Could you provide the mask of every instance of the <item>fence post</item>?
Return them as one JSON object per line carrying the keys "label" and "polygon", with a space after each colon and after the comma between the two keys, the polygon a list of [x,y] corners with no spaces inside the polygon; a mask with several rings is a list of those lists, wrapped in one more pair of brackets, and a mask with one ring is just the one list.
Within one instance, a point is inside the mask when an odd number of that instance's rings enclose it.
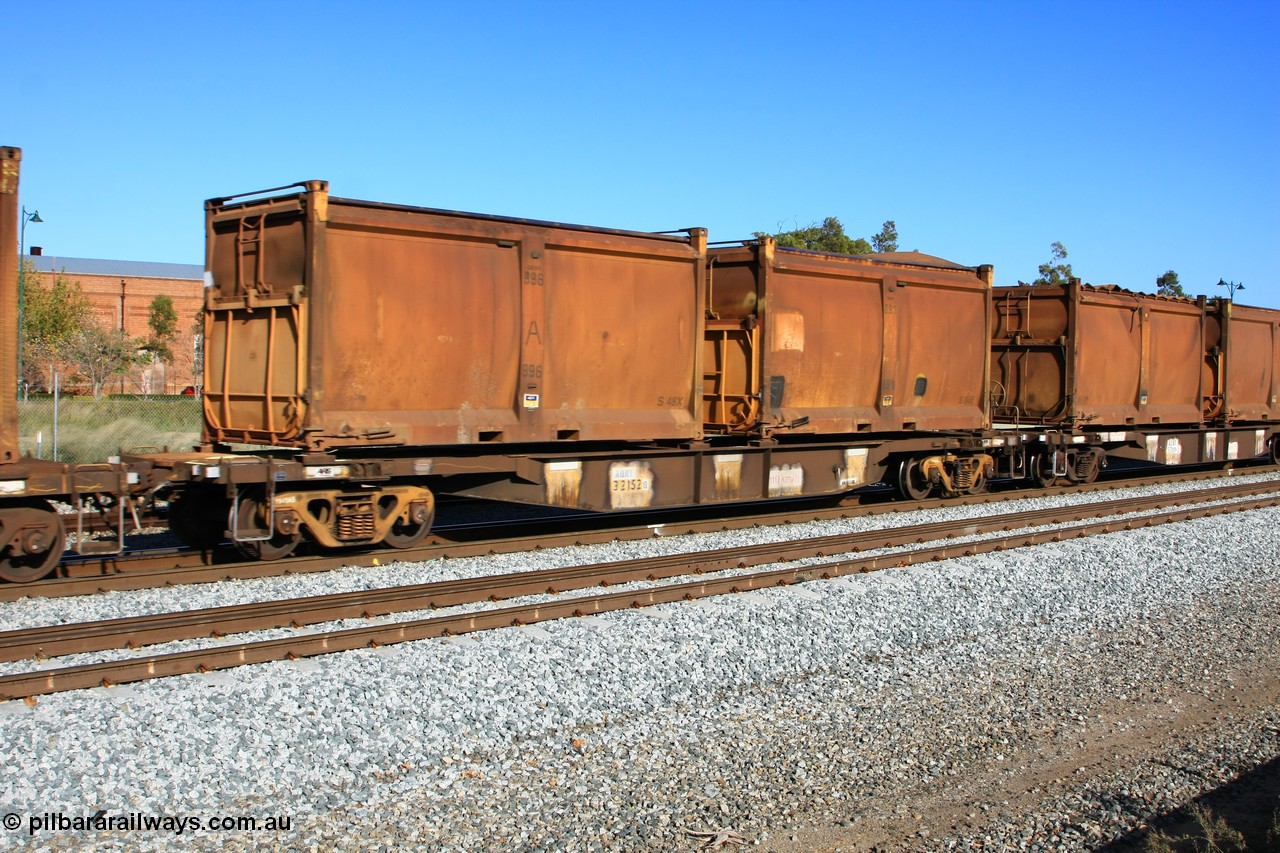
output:
{"label": "fence post", "polygon": [[59,374],[55,371],[53,375],[53,389],[54,395],[53,418],[53,442],[52,459],[57,462],[58,456],[58,432],[60,391],[59,384]]}

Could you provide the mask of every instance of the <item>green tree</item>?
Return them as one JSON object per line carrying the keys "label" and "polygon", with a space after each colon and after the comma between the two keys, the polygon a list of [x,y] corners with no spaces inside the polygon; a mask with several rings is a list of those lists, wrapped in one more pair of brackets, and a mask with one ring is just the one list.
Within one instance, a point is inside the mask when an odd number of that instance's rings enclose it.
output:
{"label": "green tree", "polygon": [[1053,242],[1051,246],[1052,258],[1050,262],[1040,265],[1038,269],[1040,276],[1031,283],[1036,286],[1047,285],[1060,285],[1069,283],[1073,276],[1071,265],[1062,263],[1069,255],[1061,242]]}
{"label": "green tree", "polygon": [[876,252],[896,252],[898,249],[898,236],[896,224],[893,220],[889,220],[884,223],[880,232],[871,238],[872,243]]}
{"label": "green tree", "polygon": [[119,329],[105,330],[97,322],[89,322],[64,343],[61,356],[78,370],[90,382],[94,399],[100,399],[107,381],[124,373],[136,362],[139,342],[128,337]]}
{"label": "green tree", "polygon": [[1168,270],[1167,272],[1156,278],[1157,293],[1164,296],[1185,297],[1186,295],[1182,286],[1180,285],[1177,273],[1173,270]]}
{"label": "green tree", "polygon": [[23,382],[39,385],[47,378],[51,385],[52,364],[63,356],[63,351],[70,340],[92,317],[92,305],[79,284],[66,278],[65,270],[57,272],[51,284],[46,286],[30,261],[25,261],[23,272],[22,321]]}
{"label": "green tree", "polygon": [[[852,238],[845,234],[843,227],[837,217],[827,217],[819,224],[814,224],[804,228],[781,232],[773,235],[778,245],[784,247],[855,255],[872,253],[874,251],[870,243],[862,238]],[[765,232],[755,232],[756,237],[767,236]]]}
{"label": "green tree", "polygon": [[149,305],[148,324],[151,334],[143,343],[141,348],[163,362],[170,362],[174,356],[170,345],[177,334],[178,316],[171,297],[165,294],[158,294]]}
{"label": "green tree", "polygon": [[192,370],[193,384],[197,393],[202,393],[203,389],[205,345],[205,338],[204,313],[203,309],[198,309],[194,314],[191,329],[193,344],[193,355]]}

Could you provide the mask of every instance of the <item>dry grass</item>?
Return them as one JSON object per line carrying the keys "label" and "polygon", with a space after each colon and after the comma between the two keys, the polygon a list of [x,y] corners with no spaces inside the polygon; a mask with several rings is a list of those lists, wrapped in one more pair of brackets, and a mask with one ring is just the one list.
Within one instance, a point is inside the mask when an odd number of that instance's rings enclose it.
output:
{"label": "dry grass", "polygon": [[[1149,853],[1183,853],[1190,850],[1199,853],[1238,853],[1248,850],[1244,836],[1211,810],[1195,803],[1188,809],[1199,830],[1195,835],[1170,836],[1160,831],[1153,832],[1146,839],[1145,850]],[[1280,811],[1277,811],[1272,828],[1268,830],[1267,850],[1274,850],[1280,841]]]}

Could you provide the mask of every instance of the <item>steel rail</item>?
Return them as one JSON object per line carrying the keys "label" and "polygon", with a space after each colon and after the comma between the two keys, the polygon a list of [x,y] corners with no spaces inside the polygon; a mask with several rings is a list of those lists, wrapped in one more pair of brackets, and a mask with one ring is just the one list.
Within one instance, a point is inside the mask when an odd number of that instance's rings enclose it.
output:
{"label": "steel rail", "polygon": [[820,564],[767,570],[725,577],[685,582],[641,590],[575,597],[562,601],[508,607],[283,638],[11,675],[0,677],[0,698],[24,698],[46,693],[131,682],[172,675],[211,671],[240,665],[275,661],[532,623],[776,586],[1011,549],[1128,529],[1280,505],[1280,495],[1273,494],[1263,498],[1177,510],[1125,520],[1104,520],[1067,528],[1026,532],[961,544],[954,543],[869,557],[848,557]]}
{"label": "steel rail", "polygon": [[165,642],[384,615],[601,586],[750,567],[770,563],[914,544],[993,531],[1061,523],[1249,496],[1280,493],[1280,482],[1226,486],[1189,493],[1141,497],[1026,512],[727,548],[642,559],[521,572],[139,616],[67,625],[55,625],[0,632],[0,661],[46,658],[126,647],[133,648]]}
{"label": "steel rail", "polygon": [[[1179,472],[1175,475],[1149,476],[1030,491],[1014,490],[916,502],[880,501],[832,507],[812,507],[733,516],[718,515],[708,518],[688,518],[656,523],[636,523],[629,518],[626,525],[582,529],[583,516],[563,520],[566,526],[560,530],[557,519],[541,519],[524,523],[500,522],[490,526],[508,531],[509,535],[472,541],[439,541],[415,549],[358,551],[311,556],[298,556],[279,561],[222,561],[207,552],[170,550],[145,558],[100,558],[75,569],[76,576],[54,578],[27,584],[0,584],[0,603],[28,597],[56,597],[192,583],[205,583],[327,571],[342,567],[365,567],[389,563],[489,555],[558,547],[785,524],[953,506],[1015,501],[1052,494],[1092,493],[1145,485],[1223,479],[1240,469],[1252,473],[1280,472],[1280,466],[1261,465],[1203,472]],[[730,508],[721,506],[713,509],[723,513]],[[591,516],[603,522],[611,516]],[[704,514],[713,508],[701,507]]]}

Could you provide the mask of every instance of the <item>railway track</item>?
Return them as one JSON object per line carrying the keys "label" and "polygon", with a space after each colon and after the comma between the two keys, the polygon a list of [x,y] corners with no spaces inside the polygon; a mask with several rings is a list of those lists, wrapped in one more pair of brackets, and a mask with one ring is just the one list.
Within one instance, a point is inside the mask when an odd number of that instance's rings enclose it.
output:
{"label": "railway track", "polygon": [[[958,521],[536,572],[528,572],[166,614],[0,633],[0,660],[39,658],[235,633],[378,616],[642,581],[654,582],[681,577],[875,549],[893,548],[888,554],[843,557],[819,563],[733,573],[627,591],[595,593],[482,610],[306,634],[0,676],[0,697],[12,698],[182,674],[545,621],[890,568],[1228,512],[1280,505],[1280,482],[1233,485],[1185,493],[1134,498]],[[1023,527],[1023,532],[960,544],[950,540]],[[1101,519],[1040,532],[1024,528]],[[1116,516],[1154,511],[1158,514],[1117,521]]]}
{"label": "railway track", "polygon": [[[402,550],[379,549],[320,555],[300,555],[279,561],[244,561],[230,546],[207,552],[164,547],[117,557],[96,557],[63,564],[55,577],[29,584],[0,585],[0,602],[32,597],[72,596],[112,591],[319,572],[352,566],[374,566],[394,561],[417,561],[478,556],[557,547],[806,522],[951,506],[981,504],[1061,493],[1096,493],[1118,488],[1223,478],[1224,469],[1157,476],[1125,473],[1091,484],[1035,490],[996,491],[969,496],[913,502],[891,501],[878,492],[852,496],[839,506],[814,506],[810,501],[797,508],[778,510],[772,502],[765,513],[749,506],[733,515],[724,507],[631,514],[626,516],[584,515],[444,527],[424,546]],[[1280,472],[1280,465],[1243,465],[1225,469],[1227,475],[1237,470],[1252,473]]]}

